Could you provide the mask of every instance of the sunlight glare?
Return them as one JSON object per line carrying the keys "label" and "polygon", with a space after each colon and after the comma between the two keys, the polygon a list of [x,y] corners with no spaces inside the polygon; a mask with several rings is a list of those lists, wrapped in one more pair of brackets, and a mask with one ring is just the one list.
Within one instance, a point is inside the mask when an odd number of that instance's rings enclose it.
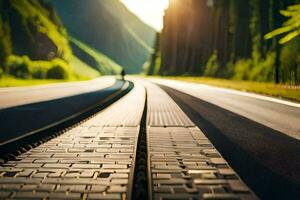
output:
{"label": "sunlight glare", "polygon": [[142,20],[154,28],[158,31],[162,30],[163,24],[163,18],[165,9],[167,8],[169,4],[169,0],[121,0],[127,8],[135,14]]}

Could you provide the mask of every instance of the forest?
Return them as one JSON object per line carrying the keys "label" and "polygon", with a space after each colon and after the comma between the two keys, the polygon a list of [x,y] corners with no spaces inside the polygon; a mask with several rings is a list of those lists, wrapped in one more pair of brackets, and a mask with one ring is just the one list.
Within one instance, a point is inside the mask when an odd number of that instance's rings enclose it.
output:
{"label": "forest", "polygon": [[161,33],[157,35],[155,47],[155,51],[152,56],[146,72],[150,75],[173,75],[202,76],[241,80],[247,80],[263,82],[270,82],[294,85],[299,85],[300,79],[300,40],[299,36],[300,30],[300,9],[299,0],[251,0],[247,1],[237,0],[171,0],[169,8],[166,10],[164,18],[164,27]]}

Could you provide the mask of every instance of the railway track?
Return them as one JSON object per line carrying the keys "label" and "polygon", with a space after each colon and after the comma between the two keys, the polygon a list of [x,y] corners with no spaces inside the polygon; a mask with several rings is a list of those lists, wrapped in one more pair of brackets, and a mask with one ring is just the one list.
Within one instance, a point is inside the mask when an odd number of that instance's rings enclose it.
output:
{"label": "railway track", "polygon": [[0,199],[162,199],[258,199],[222,157],[201,131],[193,123],[167,94],[158,87],[148,82],[142,81],[135,81],[134,87],[128,94],[100,112],[94,111],[87,119],[87,114],[82,116],[81,120],[62,130],[38,136],[48,139],[20,152],[16,156],[8,157],[6,162],[2,163],[0,169]]}

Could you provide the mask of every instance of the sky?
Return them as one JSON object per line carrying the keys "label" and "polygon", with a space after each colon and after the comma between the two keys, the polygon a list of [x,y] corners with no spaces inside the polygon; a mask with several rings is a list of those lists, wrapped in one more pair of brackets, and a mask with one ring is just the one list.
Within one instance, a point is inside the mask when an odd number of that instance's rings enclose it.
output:
{"label": "sky", "polygon": [[125,5],[128,9],[138,16],[142,21],[156,29],[157,31],[161,31],[161,30],[163,26],[163,19],[164,11],[168,6],[169,0],[121,0]]}

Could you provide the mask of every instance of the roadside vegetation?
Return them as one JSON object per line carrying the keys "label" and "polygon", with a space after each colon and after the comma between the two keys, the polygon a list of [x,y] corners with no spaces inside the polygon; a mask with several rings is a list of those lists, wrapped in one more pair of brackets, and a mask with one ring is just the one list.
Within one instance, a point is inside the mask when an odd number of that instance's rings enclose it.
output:
{"label": "roadside vegetation", "polygon": [[20,79],[10,76],[5,76],[0,79],[0,87],[11,87],[26,86],[41,85],[55,83],[66,82],[66,80],[50,79]]}
{"label": "roadside vegetation", "polygon": [[300,86],[283,85],[281,84],[267,83],[250,81],[232,80],[221,79],[205,77],[196,77],[174,76],[165,76],[163,77],[156,77],[159,78],[163,78],[190,82],[210,85],[220,87],[244,91],[271,96],[284,99],[300,102]]}
{"label": "roadside vegetation", "polygon": [[3,74],[6,75],[12,76],[19,79],[74,79],[76,74],[70,69],[68,64],[62,59],[56,58],[50,61],[43,60],[35,61],[31,60],[28,56],[23,56],[9,55],[6,62],[4,69]]}

